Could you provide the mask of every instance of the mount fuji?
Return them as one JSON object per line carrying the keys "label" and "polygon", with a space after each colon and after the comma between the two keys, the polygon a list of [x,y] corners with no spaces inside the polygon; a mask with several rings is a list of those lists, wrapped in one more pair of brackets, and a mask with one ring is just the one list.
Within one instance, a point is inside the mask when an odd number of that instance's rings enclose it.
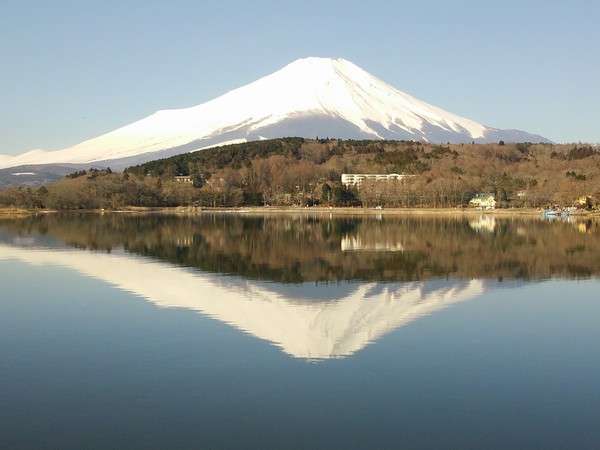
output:
{"label": "mount fuji", "polygon": [[[347,60],[311,57],[297,60],[277,71],[245,86],[231,91],[211,101],[189,108],[159,111],[141,120],[71,147],[55,151],[34,150],[17,156],[0,155],[0,169],[12,168],[14,172],[34,173],[37,165],[60,165],[63,172],[65,167],[108,166],[118,169],[151,160],[222,145],[247,141],[290,136],[309,137],[322,136],[359,139],[396,139],[419,140],[435,143],[490,142],[549,142],[546,138],[518,130],[503,130],[489,127],[426,103],[387,84]],[[28,169],[16,171],[18,167]]]}

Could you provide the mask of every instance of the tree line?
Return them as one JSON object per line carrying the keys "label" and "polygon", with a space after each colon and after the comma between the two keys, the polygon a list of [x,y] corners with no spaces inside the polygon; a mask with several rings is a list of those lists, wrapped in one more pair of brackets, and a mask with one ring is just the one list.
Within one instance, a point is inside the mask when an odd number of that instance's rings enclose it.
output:
{"label": "tree line", "polygon": [[[409,141],[368,141],[324,139],[285,138],[231,145],[176,156],[128,168],[122,173],[114,173],[110,169],[79,171],[53,183],[40,187],[16,187],[0,191],[0,205],[31,208],[72,209],[112,209],[128,206],[198,206],[231,207],[246,205],[276,205],[287,206],[328,205],[335,206],[450,207],[465,206],[477,192],[494,193],[499,206],[536,207],[552,204],[571,205],[580,196],[600,199],[600,152],[597,147],[580,144],[452,144],[440,145]],[[364,182],[359,188],[342,186],[341,173],[397,173],[415,175],[400,182]],[[189,183],[175,181],[177,176],[189,176],[193,182]]]}

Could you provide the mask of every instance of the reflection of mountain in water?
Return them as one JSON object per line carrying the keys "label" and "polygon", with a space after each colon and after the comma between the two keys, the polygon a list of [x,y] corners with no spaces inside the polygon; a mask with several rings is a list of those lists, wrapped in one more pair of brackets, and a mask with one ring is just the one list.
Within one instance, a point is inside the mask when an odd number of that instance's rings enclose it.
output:
{"label": "reflection of mountain in water", "polygon": [[142,297],[160,307],[183,308],[205,314],[274,344],[290,355],[301,358],[318,359],[341,357],[351,355],[384,335],[421,317],[429,315],[450,305],[476,297],[484,291],[484,282],[478,280],[395,283],[346,283],[342,285],[322,284],[283,285],[200,272],[119,252],[113,254],[84,252],[76,250],[48,250],[0,245],[0,260],[18,260],[29,264],[54,265],[68,267],[85,275],[99,279]]}

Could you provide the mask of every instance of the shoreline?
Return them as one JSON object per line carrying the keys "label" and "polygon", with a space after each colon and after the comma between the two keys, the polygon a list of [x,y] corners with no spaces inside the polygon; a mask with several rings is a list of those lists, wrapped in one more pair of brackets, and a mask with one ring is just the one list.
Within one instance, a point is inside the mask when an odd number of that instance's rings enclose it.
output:
{"label": "shoreline", "polygon": [[[471,208],[390,208],[384,209],[353,207],[266,207],[262,206],[240,207],[194,207],[180,206],[178,207],[128,207],[112,210],[85,209],[77,210],[46,210],[11,208],[0,208],[0,218],[17,218],[43,214],[71,213],[92,214],[175,214],[180,215],[217,214],[270,215],[291,215],[295,214],[310,215],[363,216],[401,216],[405,215],[418,216],[479,216],[484,215],[498,217],[524,216],[529,217],[541,216],[541,210],[533,208],[512,208],[488,210],[483,210]],[[571,215],[571,217],[591,218],[600,217],[600,211],[579,211]]]}
{"label": "shoreline", "polygon": [[0,207],[0,218],[14,218],[27,217],[39,213],[35,210],[16,208],[6,208]]}

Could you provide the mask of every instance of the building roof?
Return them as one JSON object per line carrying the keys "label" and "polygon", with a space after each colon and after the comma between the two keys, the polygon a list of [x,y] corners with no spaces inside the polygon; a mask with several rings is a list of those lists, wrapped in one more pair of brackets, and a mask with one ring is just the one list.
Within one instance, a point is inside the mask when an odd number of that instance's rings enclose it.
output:
{"label": "building roof", "polygon": [[490,193],[476,193],[471,200],[482,199],[489,199],[490,197],[494,198],[495,197],[494,194]]}

